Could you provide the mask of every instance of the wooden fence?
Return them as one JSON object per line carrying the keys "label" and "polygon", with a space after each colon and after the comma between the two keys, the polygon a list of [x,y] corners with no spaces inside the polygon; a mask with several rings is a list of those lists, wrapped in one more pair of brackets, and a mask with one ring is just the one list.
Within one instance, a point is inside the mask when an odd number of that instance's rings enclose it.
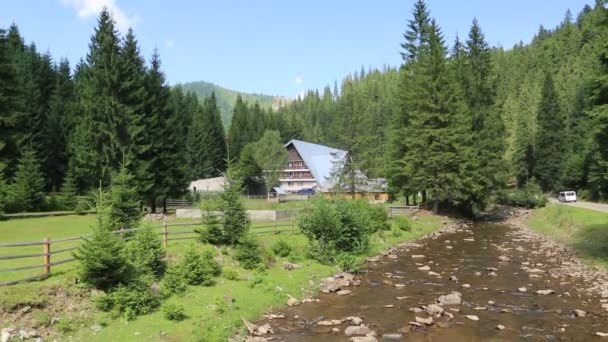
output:
{"label": "wooden fence", "polygon": [[427,208],[425,203],[421,203],[416,205],[410,206],[392,206],[388,208],[390,218],[391,217],[400,216],[409,214],[412,210],[418,210]]}
{"label": "wooden fence", "polygon": [[[17,283],[44,279],[52,275],[52,267],[72,262],[76,260],[70,253],[68,257],[65,253],[73,251],[78,248],[74,243],[78,244],[89,235],[78,236],[55,239],[46,237],[41,241],[0,243],[0,249],[7,248],[19,248],[35,246],[41,246],[41,253],[29,253],[6,255],[0,255],[0,262],[6,260],[37,258],[42,258],[43,263],[34,265],[22,265],[10,268],[0,268],[0,273],[9,273],[35,269],[40,269],[42,273],[31,276],[0,282],[0,286],[12,285]],[[198,237],[194,231],[194,227],[201,227],[202,223],[176,223],[172,224],[165,221],[162,225],[154,226],[151,228],[161,230],[159,234],[165,247],[168,247],[169,241],[184,240],[192,240]],[[249,233],[255,235],[289,233],[296,234],[296,228],[293,216],[289,219],[278,220],[263,222],[253,222]],[[119,233],[124,240],[132,239],[125,233],[141,230],[147,228],[133,228],[114,231],[117,235]],[[58,255],[66,256],[63,259],[55,260]],[[68,242],[71,246],[67,247],[61,245]],[[173,230],[180,227],[185,229]],[[59,249],[55,249],[58,245]]]}

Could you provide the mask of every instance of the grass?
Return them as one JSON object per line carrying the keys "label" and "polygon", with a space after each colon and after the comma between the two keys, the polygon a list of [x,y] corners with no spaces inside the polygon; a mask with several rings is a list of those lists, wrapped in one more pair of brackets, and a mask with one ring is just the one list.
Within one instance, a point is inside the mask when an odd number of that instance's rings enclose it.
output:
{"label": "grass", "polygon": [[[282,233],[254,236],[266,251],[266,260],[272,261],[272,266],[263,275],[239,268],[232,258],[232,249],[222,248],[216,255],[223,266],[238,271],[242,280],[217,279],[217,284],[210,287],[189,287],[188,293],[182,297],[173,296],[162,304],[176,304],[185,306],[186,319],[178,322],[165,319],[161,309],[130,322],[95,310],[90,299],[91,293],[72,281],[76,276],[75,263],[47,280],[0,288],[0,320],[5,326],[11,322],[7,313],[25,305],[33,306],[30,324],[47,321],[49,316],[57,317],[61,320],[50,328],[51,338],[96,341],[114,340],[125,341],[222,341],[242,330],[241,317],[252,320],[258,318],[265,312],[280,309],[286,302],[288,294],[300,299],[313,294],[311,284],[317,284],[319,278],[333,274],[337,269],[333,266],[323,265],[306,257],[307,241],[303,235]],[[7,241],[8,234],[12,241],[22,240],[26,237],[31,240],[38,240],[42,234],[59,233],[68,236],[86,233],[94,217],[71,217],[76,221],[69,223],[58,221],[67,217],[34,219],[28,223],[24,220],[1,222],[2,234],[0,241]],[[393,226],[391,230],[377,233],[372,237],[370,247],[366,255],[373,255],[400,242],[410,240],[434,231],[442,226],[442,218],[422,213],[409,231],[402,231]],[[287,241],[296,251],[286,258],[269,257],[270,246],[280,239]],[[170,261],[175,262],[193,241],[171,241],[167,250]],[[303,268],[291,271],[282,270],[282,263],[287,260],[303,264]],[[97,332],[88,328],[96,323],[104,327]],[[21,224],[17,230],[8,222]],[[255,228],[269,223],[254,223]],[[11,234],[5,232],[9,227],[13,227]],[[63,226],[67,231],[60,231]]]}
{"label": "grass", "polygon": [[247,210],[279,210],[300,209],[304,208],[308,202],[304,200],[289,201],[285,202],[277,203],[269,202],[265,199],[248,199],[244,198],[246,199],[242,199],[244,205]]}
{"label": "grass", "polygon": [[608,213],[604,213],[587,209],[574,207],[560,204],[550,204],[546,207],[534,211],[528,219],[527,223],[533,229],[538,232],[552,237],[572,247],[582,259],[591,264],[608,267]]}

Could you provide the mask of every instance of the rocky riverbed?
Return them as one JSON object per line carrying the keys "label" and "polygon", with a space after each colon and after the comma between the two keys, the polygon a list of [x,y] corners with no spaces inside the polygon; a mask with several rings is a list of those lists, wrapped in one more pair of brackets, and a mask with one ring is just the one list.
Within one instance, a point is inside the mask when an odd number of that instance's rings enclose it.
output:
{"label": "rocky riverbed", "polygon": [[543,236],[530,231],[522,222],[527,212],[519,210],[503,221],[470,223],[458,222],[415,242],[405,243],[376,257],[369,258],[365,273],[361,275],[340,274],[322,281],[320,288],[321,292],[316,299],[289,298],[291,306],[280,312],[269,313],[264,320],[248,326],[255,337],[246,338],[252,341],[451,341],[586,341],[605,338],[608,342],[608,276],[605,271],[588,267],[581,263],[569,249]]}

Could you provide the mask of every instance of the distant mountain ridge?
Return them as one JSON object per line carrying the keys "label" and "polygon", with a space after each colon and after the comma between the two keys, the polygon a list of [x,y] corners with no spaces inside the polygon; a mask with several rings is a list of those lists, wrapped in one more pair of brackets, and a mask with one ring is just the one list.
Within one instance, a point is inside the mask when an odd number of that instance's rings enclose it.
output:
{"label": "distant mountain ridge", "polygon": [[222,121],[226,128],[229,126],[237,96],[240,94],[243,100],[251,104],[255,103],[257,101],[261,107],[266,108],[278,109],[281,105],[285,105],[291,102],[292,100],[285,97],[251,93],[240,92],[222,87],[213,83],[204,81],[198,81],[178,84],[185,91],[189,91],[193,92],[198,96],[200,101],[209,96],[214,92],[221,111]]}

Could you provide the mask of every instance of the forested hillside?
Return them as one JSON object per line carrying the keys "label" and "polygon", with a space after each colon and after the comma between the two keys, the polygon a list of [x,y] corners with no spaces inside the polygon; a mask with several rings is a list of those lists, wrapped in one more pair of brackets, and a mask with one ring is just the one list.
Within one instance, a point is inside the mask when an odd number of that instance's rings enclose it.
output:
{"label": "forested hillside", "polygon": [[[509,49],[488,46],[482,31],[482,21],[474,20],[468,35],[450,43],[444,41],[440,26],[431,16],[423,1],[417,2],[401,43],[403,63],[399,68],[386,67],[382,70],[362,70],[344,78],[340,86],[326,87],[322,93],[310,90],[305,97],[267,116],[266,128],[280,130],[283,140],[298,138],[351,150],[358,165],[370,175],[388,177],[393,194],[406,194],[427,190],[439,201],[459,206],[483,205],[497,190],[510,186],[526,187],[530,183],[539,184],[545,192],[564,188],[581,190],[588,199],[608,199],[608,26],[605,2],[598,0],[593,7],[587,6],[575,17],[568,11],[560,25],[552,29],[541,27],[530,44],[521,43]],[[252,124],[240,123],[241,131],[234,127],[229,136],[246,136]]]}
{"label": "forested hillside", "polygon": [[199,81],[195,82],[190,82],[179,85],[186,91],[193,92],[201,99],[209,96],[213,93],[215,94],[222,118],[222,121],[227,128],[229,125],[237,98],[238,95],[246,102],[253,104],[257,102],[262,108],[269,109],[277,109],[282,105],[288,104],[291,100],[287,98],[283,97],[260,94],[239,92],[232,90],[204,81]]}
{"label": "forested hillside", "polygon": [[[92,188],[108,186],[114,174],[124,165],[140,198],[153,208],[159,199],[182,194],[190,179],[219,175],[225,168],[226,146],[216,98],[211,96],[199,103],[197,96],[178,87],[171,88],[166,84],[158,52],[154,51],[148,64],[140,52],[137,40],[131,29],[123,38],[119,36],[109,12],[104,8],[89,44],[89,52],[75,67],[73,73],[67,59],[57,60],[47,53],[39,53],[34,43],[26,44],[16,25],[12,25],[8,30],[0,29],[0,212],[73,209],[73,197],[77,194],[87,194]],[[44,193],[55,193],[49,197]]]}

